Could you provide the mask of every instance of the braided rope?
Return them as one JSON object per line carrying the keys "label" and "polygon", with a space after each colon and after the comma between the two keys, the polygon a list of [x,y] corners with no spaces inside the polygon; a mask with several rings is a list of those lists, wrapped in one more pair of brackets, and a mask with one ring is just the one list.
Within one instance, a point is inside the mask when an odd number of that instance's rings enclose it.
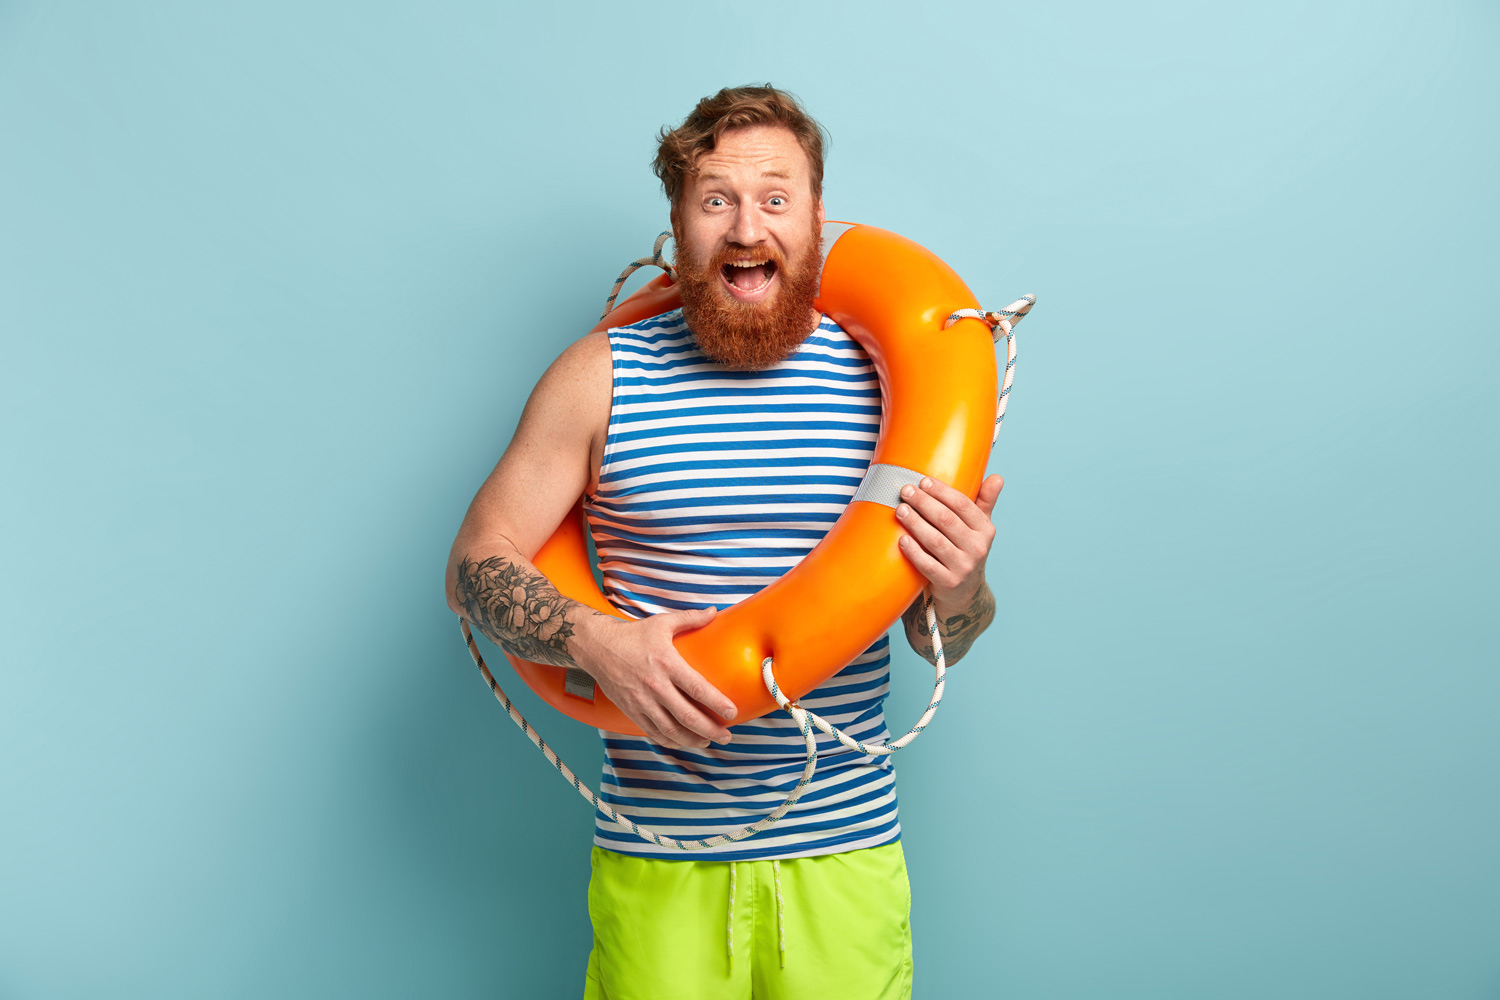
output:
{"label": "braided rope", "polygon": [[986,312],[978,309],[962,309],[950,314],[944,325],[945,329],[964,318],[977,318],[989,325],[996,343],[1004,335],[1007,343],[1007,361],[1001,389],[997,401],[997,410],[992,440],[992,448],[997,438],[1008,400],[1016,358],[1016,350],[1013,329],[1036,302],[1036,296],[1027,293],[1003,310]]}
{"label": "braided rope", "polygon": [[889,754],[906,746],[927,726],[941,701],[945,671],[945,659],[931,594],[927,591],[925,610],[936,656],[936,682],[932,699],[917,725],[898,740],[878,745],[867,745],[849,736],[816,714],[805,710],[782,694],[772,672],[772,657],[763,660],[762,679],[775,700],[796,722],[803,737],[807,752],[805,766],[797,784],[783,802],[769,814],[735,832],[697,840],[679,840],[654,831],[618,812],[584,784],[528,722],[497,683],[479,651],[467,619],[460,617],[460,626],[468,651],[489,687],[513,721],[575,790],[606,817],[643,839],[659,845],[686,851],[706,849],[741,840],[767,829],[785,815],[800,798],[814,775],[818,752],[813,725],[832,736],[845,746],[867,755]]}
{"label": "braided rope", "polygon": [[613,285],[601,315],[601,321],[612,310],[622,288],[629,276],[642,266],[657,266],[675,278],[675,271],[673,267],[662,260],[662,252],[665,242],[673,237],[670,231],[660,233],[654,244],[652,256],[640,258],[630,263],[621,273]]}
{"label": "braided rope", "polygon": [[604,802],[567,766],[527,721],[496,682],[479,652],[466,618],[460,618],[460,627],[470,654],[494,694],[523,733],[538,747],[566,781],[585,799],[608,818],[643,839],[659,845],[686,851],[716,847],[752,836],[769,827],[783,817],[800,798],[811,780],[816,766],[817,752],[816,738],[805,713],[798,709],[793,714],[801,730],[807,752],[804,770],[795,788],[777,808],[756,822],[734,832],[703,839],[685,841],[666,836],[641,825]]}
{"label": "braided rope", "polygon": [[935,658],[936,678],[932,697],[925,711],[914,727],[898,739],[881,744],[867,744],[847,734],[816,714],[801,708],[782,695],[773,673],[773,657],[766,657],[762,664],[762,679],[778,705],[789,712],[803,726],[808,719],[820,730],[834,738],[844,746],[862,754],[872,756],[892,754],[910,744],[929,724],[941,702],[945,683],[946,661],[930,588],[926,593],[925,612],[930,637],[933,643]]}
{"label": "braided rope", "polygon": [[[818,753],[814,727],[835,738],[841,745],[867,756],[889,755],[909,745],[930,723],[940,705],[945,685],[946,661],[931,591],[927,590],[924,610],[935,656],[935,684],[930,702],[915,726],[898,739],[870,745],[848,735],[817,714],[804,709],[783,695],[774,675],[773,657],[763,659],[761,678],[779,707],[788,712],[797,724],[807,749],[806,763],[797,784],[780,805],[759,820],[732,833],[685,841],[658,833],[621,814],[585,785],[530,725],[495,680],[478,649],[467,619],[460,617],[460,626],[468,651],[490,689],[519,728],[578,793],[607,818],[649,842],[684,851],[702,850],[738,841],[765,830],[782,818],[800,798],[814,775]],[[1012,381],[1016,355],[1013,328],[1037,301],[1028,293],[1003,310],[986,312],[978,309],[959,309],[948,316],[944,329],[965,318],[976,318],[989,325],[996,342],[1003,335],[1007,341],[1007,366],[999,394],[992,446],[998,435]],[[662,261],[662,250],[671,231],[659,234],[651,257],[638,259],[626,267],[612,288],[600,319],[609,314],[628,276],[642,266],[658,266],[675,277],[674,269]],[[733,959],[732,918],[734,872],[731,868],[729,947],[731,964]],[[784,939],[780,946],[784,966]]]}

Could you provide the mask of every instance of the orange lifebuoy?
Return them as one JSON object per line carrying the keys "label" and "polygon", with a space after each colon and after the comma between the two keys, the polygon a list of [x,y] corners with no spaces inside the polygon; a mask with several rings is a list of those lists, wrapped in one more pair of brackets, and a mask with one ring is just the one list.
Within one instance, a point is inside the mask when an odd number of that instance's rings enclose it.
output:
{"label": "orange lifebuoy", "polygon": [[[991,330],[981,319],[962,319],[945,329],[945,321],[958,309],[977,309],[977,300],[956,273],[931,252],[902,236],[870,226],[831,222],[824,232],[843,230],[827,246],[816,307],[845,330],[866,350],[879,376],[883,404],[879,437],[864,484],[824,538],[789,572],[756,594],[722,611],[706,627],[675,637],[679,653],[740,709],[731,725],[757,718],[778,707],[762,680],[761,661],[772,656],[781,690],[794,700],[813,690],[869,647],[899,619],[927,582],[900,551],[897,540],[905,533],[894,514],[896,488],[927,475],[974,497],[982,483],[993,437],[998,376]],[[531,560],[562,594],[604,613],[629,618],[611,605],[596,585],[588,559],[581,501]],[[569,692],[566,669],[507,655],[519,676],[551,706],[580,721],[608,731],[640,735],[640,730],[599,690],[590,701]],[[648,283],[604,317],[595,330],[634,323],[680,306],[680,295],[667,274]]]}

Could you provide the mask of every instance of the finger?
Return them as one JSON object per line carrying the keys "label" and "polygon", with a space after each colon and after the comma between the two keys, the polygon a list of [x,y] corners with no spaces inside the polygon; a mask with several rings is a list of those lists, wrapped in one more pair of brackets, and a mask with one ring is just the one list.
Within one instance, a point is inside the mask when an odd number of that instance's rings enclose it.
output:
{"label": "finger", "polygon": [[[927,551],[944,563],[953,564],[962,553],[956,540],[947,533],[968,530],[953,512],[919,490],[908,501],[897,506],[896,514],[899,522]],[[947,532],[932,523],[934,518],[947,521]],[[926,510],[918,509],[913,505],[922,503]]]}
{"label": "finger", "polygon": [[[968,496],[949,485],[931,477],[927,477],[920,481],[920,491],[933,497],[960,519],[970,528],[978,530],[988,521],[988,516]],[[936,519],[924,511],[924,515],[931,521]]]}
{"label": "finger", "polygon": [[993,475],[986,479],[981,486],[978,496],[975,501],[980,510],[984,513],[987,519],[991,518],[995,507],[1004,484],[1003,478],[998,475]]}
{"label": "finger", "polygon": [[716,616],[717,608],[712,606],[707,608],[668,612],[656,617],[664,619],[670,630],[670,634],[674,636],[684,631],[688,631],[704,627]]}
{"label": "finger", "polygon": [[[679,688],[663,696],[661,700],[664,707],[674,715],[676,721],[690,733],[693,740],[707,740],[719,743],[728,743],[733,736],[719,719],[712,717],[711,712],[682,692],[680,684],[689,679],[684,676],[673,680],[678,680]],[[696,673],[689,668],[685,668],[688,672]]]}
{"label": "finger", "polygon": [[648,740],[661,746],[673,749],[681,749],[680,745],[663,731],[663,727],[653,715],[643,713],[640,719],[635,720]]}
{"label": "finger", "polygon": [[[673,671],[673,680],[684,694],[711,712],[716,712],[726,720],[734,718],[737,713],[737,708],[734,702],[716,688],[699,672],[684,660],[681,660],[679,669]],[[712,737],[721,742],[728,741],[728,730],[724,729],[724,738]]]}
{"label": "finger", "polygon": [[661,698],[650,710],[649,717],[661,743],[673,749],[702,748],[709,742],[703,737],[692,732],[681,724],[675,716],[666,698]]}
{"label": "finger", "polygon": [[718,728],[716,724],[710,722],[707,715],[694,707],[679,694],[674,691],[662,696],[660,706],[666,714],[660,717],[659,724],[664,734],[679,744],[681,748],[705,748],[711,740],[709,736],[696,730],[699,725],[711,729]]}
{"label": "finger", "polygon": [[925,550],[910,536],[902,536],[898,543],[901,551],[921,574],[937,587],[949,590],[957,584],[955,577],[945,566]]}

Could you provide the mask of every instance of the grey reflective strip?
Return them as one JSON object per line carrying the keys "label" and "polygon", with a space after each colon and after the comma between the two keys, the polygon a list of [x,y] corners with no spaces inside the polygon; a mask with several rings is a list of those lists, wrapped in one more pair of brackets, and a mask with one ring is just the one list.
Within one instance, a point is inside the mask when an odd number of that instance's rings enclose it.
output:
{"label": "grey reflective strip", "polygon": [[821,231],[823,242],[823,250],[826,255],[838,238],[855,226],[852,224],[833,222],[825,222]]}
{"label": "grey reflective strip", "polygon": [[571,667],[566,669],[565,692],[570,695],[592,702],[595,698],[595,683],[590,675],[583,670],[575,667]]}
{"label": "grey reflective strip", "polygon": [[864,478],[851,501],[868,501],[882,504],[894,508],[901,504],[900,489],[906,485],[915,485],[923,479],[925,474],[899,466],[877,463],[869,466]]}

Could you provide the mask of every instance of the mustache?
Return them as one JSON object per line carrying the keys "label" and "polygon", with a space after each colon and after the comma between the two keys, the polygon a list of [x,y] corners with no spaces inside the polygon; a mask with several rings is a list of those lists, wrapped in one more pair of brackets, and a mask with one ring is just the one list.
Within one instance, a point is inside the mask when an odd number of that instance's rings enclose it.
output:
{"label": "mustache", "polygon": [[763,258],[773,263],[780,269],[785,268],[786,260],[783,254],[769,243],[763,241],[753,245],[746,245],[730,242],[716,251],[709,262],[709,271],[717,271],[731,262],[748,257],[758,259]]}

